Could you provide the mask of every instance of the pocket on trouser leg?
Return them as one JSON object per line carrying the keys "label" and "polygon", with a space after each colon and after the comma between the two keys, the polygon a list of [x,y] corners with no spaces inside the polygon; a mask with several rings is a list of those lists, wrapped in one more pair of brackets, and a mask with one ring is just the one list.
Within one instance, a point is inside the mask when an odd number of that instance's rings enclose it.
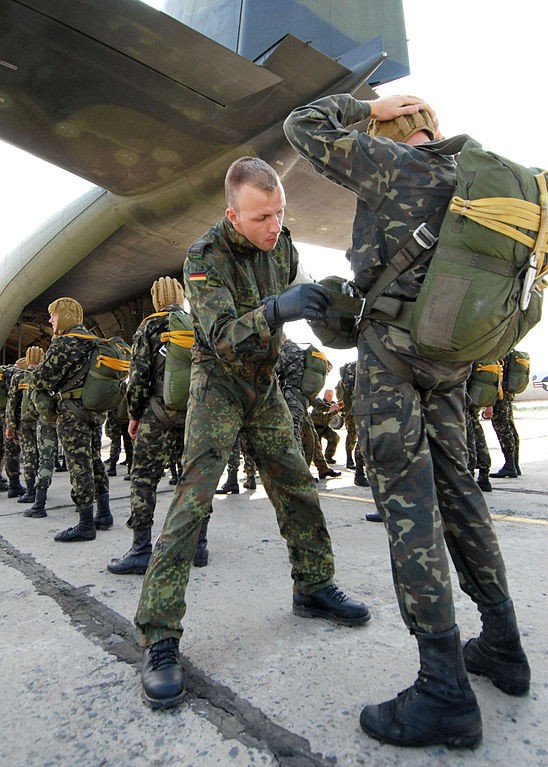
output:
{"label": "pocket on trouser leg", "polygon": [[354,409],[356,428],[359,438],[360,449],[364,450],[366,461],[370,464],[394,467],[406,462],[406,440],[402,425],[404,421],[403,409],[404,405],[402,396],[392,396],[388,399],[384,397],[371,397],[366,400],[358,397],[354,398]]}

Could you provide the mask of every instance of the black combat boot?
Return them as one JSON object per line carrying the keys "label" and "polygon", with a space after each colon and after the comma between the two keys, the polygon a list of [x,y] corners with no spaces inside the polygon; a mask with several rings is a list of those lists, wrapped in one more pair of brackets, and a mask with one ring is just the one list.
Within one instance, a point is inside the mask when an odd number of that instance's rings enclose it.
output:
{"label": "black combat boot", "polygon": [[237,469],[229,469],[226,482],[218,489],[216,490],[216,494],[227,494],[231,493],[235,494],[239,494],[239,487],[237,479]]}
{"label": "black combat boot", "polygon": [[257,485],[256,484],[256,479],[254,474],[250,475],[247,475],[246,481],[243,484],[244,488],[252,490],[255,490]]}
{"label": "black combat boot", "polygon": [[517,478],[518,474],[514,464],[509,462],[505,462],[503,466],[499,471],[495,473],[491,473],[489,476],[493,478]]}
{"label": "black combat boot", "polygon": [[47,516],[47,514],[45,506],[47,498],[47,492],[48,488],[43,486],[38,485],[36,489],[36,496],[34,504],[31,508],[24,512],[24,517],[37,518],[42,518]]}
{"label": "black combat boot", "polygon": [[110,510],[109,499],[109,493],[104,493],[97,497],[97,512],[94,518],[94,522],[96,530],[105,530],[110,529],[113,525],[113,518]]}
{"label": "black combat boot", "polygon": [[346,468],[350,469],[354,469],[356,468],[356,464],[353,458],[352,452],[347,452]]}
{"label": "black combat boot", "polygon": [[529,692],[530,680],[530,666],[521,644],[519,631],[512,600],[510,598],[495,606],[478,606],[481,615],[482,629],[479,637],[468,640],[464,647],[464,658],[467,670],[472,673],[488,677],[494,685],[509,695],[522,696]]}
{"label": "black combat boot", "polygon": [[142,696],[145,703],[154,709],[172,707],[181,702],[185,694],[183,672],[181,667],[178,646],[178,639],[171,637],[159,641],[153,644],[144,651],[141,675],[142,683]]}
{"label": "black combat boot", "polygon": [[357,464],[354,479],[354,483],[356,486],[369,487],[369,483],[365,475],[363,465]]}
{"label": "black combat boot", "polygon": [[203,519],[200,531],[196,550],[193,562],[194,566],[199,567],[207,567],[209,554],[207,546],[207,532],[210,516],[208,516]]}
{"label": "black combat boot", "polygon": [[133,530],[133,542],[132,546],[121,559],[113,559],[107,566],[108,571],[115,574],[137,574],[141,575],[145,573],[152,553],[151,534],[151,528],[139,528]]}
{"label": "black combat boot", "polygon": [[349,597],[335,584],[331,584],[310,594],[306,595],[295,592],[293,596],[293,613],[298,616],[310,618],[319,617],[328,619],[338,624],[349,626],[363,625],[370,620],[370,613],[368,607],[363,603]]}
{"label": "black combat boot", "polygon": [[419,647],[420,667],[416,682],[393,699],[378,705],[367,705],[361,712],[360,725],[367,734],[381,741],[400,746],[425,746],[443,744],[450,748],[475,748],[480,744],[482,736],[482,723],[480,709],[467,677],[459,636],[458,626],[454,626],[450,631],[434,634],[416,633]]}
{"label": "black combat boot", "polygon": [[7,491],[9,487],[9,483],[7,479],[2,476],[0,476],[0,492],[5,492]]}
{"label": "black combat boot", "polygon": [[19,479],[19,477],[14,478],[10,478],[9,483],[7,495],[8,498],[12,498],[17,497],[24,495],[26,491]]}
{"label": "black combat boot", "polygon": [[366,520],[372,522],[383,522],[383,519],[381,515],[377,512],[373,512],[365,515]]}
{"label": "black combat boot", "polygon": [[34,503],[36,494],[35,487],[35,479],[34,477],[26,481],[26,490],[24,494],[18,498],[17,503]]}
{"label": "black combat boot", "polygon": [[107,476],[112,477],[117,476],[117,471],[116,467],[117,463],[117,459],[110,459],[108,463]]}
{"label": "black combat boot", "polygon": [[493,489],[489,477],[489,471],[486,469],[479,469],[478,479],[476,480],[477,484],[483,492],[492,492]]}
{"label": "black combat boot", "polygon": [[54,541],[66,542],[89,541],[96,539],[96,531],[93,516],[93,505],[85,507],[77,507],[76,511],[79,513],[79,522],[76,526],[60,532],[54,536]]}
{"label": "black combat boot", "polygon": [[68,469],[66,463],[66,458],[64,454],[62,455],[57,457],[55,464],[55,471],[58,472],[64,472],[68,471]]}

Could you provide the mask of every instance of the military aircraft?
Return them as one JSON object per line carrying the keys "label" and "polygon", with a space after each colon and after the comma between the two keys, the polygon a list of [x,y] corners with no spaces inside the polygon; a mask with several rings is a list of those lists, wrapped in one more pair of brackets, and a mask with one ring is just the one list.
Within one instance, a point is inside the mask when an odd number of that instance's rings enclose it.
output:
{"label": "military aircraft", "polygon": [[149,292],[153,280],[162,275],[179,276],[187,247],[224,213],[223,177],[231,161],[242,155],[260,155],[277,169],[285,185],[288,202],[285,221],[296,240],[340,248],[347,244],[354,210],[354,196],[323,180],[298,158],[284,138],[281,123],[293,108],[329,92],[352,92],[363,98],[373,98],[375,86],[409,73],[402,0],[217,0],[167,0],[162,12],[134,0],[0,0],[0,138],[97,185],[64,209],[8,256],[1,275],[0,340],[6,361],[13,361],[32,343],[46,348],[50,338],[47,307],[54,298],[70,294],[82,303],[88,328],[101,336],[121,335],[129,341],[141,318],[151,311]]}

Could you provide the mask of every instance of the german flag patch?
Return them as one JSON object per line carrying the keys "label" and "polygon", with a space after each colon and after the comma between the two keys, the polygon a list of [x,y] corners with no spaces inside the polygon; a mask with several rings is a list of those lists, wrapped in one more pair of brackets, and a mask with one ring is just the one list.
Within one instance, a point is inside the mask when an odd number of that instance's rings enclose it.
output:
{"label": "german flag patch", "polygon": [[188,279],[192,282],[206,281],[207,279],[207,272],[202,270],[203,271],[199,271],[189,274]]}

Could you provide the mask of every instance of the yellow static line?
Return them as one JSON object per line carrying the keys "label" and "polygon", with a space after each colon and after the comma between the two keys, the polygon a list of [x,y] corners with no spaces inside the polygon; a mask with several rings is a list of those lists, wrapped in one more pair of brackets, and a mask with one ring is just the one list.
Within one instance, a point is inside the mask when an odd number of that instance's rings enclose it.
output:
{"label": "yellow static line", "polygon": [[[500,521],[529,523],[543,525],[548,525],[548,520],[544,519],[534,519],[525,517],[508,515],[506,514],[499,514],[495,512],[490,514],[492,518]],[[374,504],[374,499],[366,497],[362,497],[326,492],[319,492],[320,497],[335,499],[350,501],[356,501],[362,503]]]}

